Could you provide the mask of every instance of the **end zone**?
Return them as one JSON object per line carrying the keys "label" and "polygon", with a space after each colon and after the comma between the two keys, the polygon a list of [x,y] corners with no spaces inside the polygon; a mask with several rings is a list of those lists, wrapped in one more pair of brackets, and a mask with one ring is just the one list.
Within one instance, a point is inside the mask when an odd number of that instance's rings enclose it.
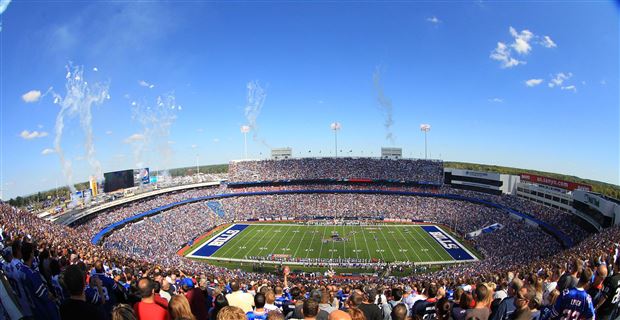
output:
{"label": "end zone", "polygon": [[440,228],[433,225],[427,226],[420,226],[434,239],[435,239],[454,260],[461,261],[477,261],[478,259],[470,252],[466,249],[457,241],[445,232]]}
{"label": "end zone", "polygon": [[211,239],[189,253],[186,257],[191,258],[206,258],[211,256],[218,250],[249,226],[248,224],[234,224],[213,237]]}

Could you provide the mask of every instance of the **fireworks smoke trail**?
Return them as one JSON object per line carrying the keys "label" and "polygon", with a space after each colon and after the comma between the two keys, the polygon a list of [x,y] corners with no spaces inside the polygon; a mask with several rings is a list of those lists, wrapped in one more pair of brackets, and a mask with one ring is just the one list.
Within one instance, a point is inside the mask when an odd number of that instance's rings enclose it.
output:
{"label": "fireworks smoke trail", "polygon": [[110,99],[109,90],[109,84],[95,83],[90,85],[85,81],[83,71],[83,66],[73,66],[70,64],[66,66],[67,71],[65,87],[66,92],[64,97],[55,92],[51,91],[54,97],[54,103],[60,105],[60,110],[56,118],[54,146],[55,150],[59,157],[64,174],[70,189],[74,192],[72,164],[70,160],[65,158],[61,143],[66,120],[77,115],[79,118],[80,125],[85,135],[85,139],[84,146],[86,153],[87,160],[96,177],[100,180],[103,176],[100,162],[95,158],[95,148],[93,139],[92,120],[92,106],[101,104],[106,100]]}
{"label": "fireworks smoke trail", "polygon": [[386,139],[393,144],[395,140],[395,138],[392,132],[392,127],[394,123],[393,116],[393,110],[392,103],[391,99],[385,96],[381,80],[383,71],[383,67],[377,66],[373,74],[373,80],[374,86],[377,92],[377,100],[379,104],[380,108],[384,115],[384,126],[386,130]]}
{"label": "fireworks smoke trail", "polygon": [[245,115],[247,123],[253,133],[253,139],[256,141],[261,143],[270,149],[270,146],[265,139],[259,136],[259,129],[257,123],[257,119],[260,113],[266,98],[266,94],[264,89],[260,85],[258,81],[250,81],[247,85],[247,100],[245,110]]}
{"label": "fireworks smoke trail", "polygon": [[132,109],[132,118],[142,126],[142,132],[134,134],[125,140],[126,143],[131,143],[133,147],[134,159],[136,167],[140,168],[145,166],[146,162],[145,155],[146,150],[155,152],[156,158],[160,161],[159,168],[166,169],[171,165],[173,155],[173,151],[169,142],[170,130],[177,117],[177,112],[183,108],[176,103],[176,98],[173,92],[156,97],[155,105],[134,101],[131,103]]}

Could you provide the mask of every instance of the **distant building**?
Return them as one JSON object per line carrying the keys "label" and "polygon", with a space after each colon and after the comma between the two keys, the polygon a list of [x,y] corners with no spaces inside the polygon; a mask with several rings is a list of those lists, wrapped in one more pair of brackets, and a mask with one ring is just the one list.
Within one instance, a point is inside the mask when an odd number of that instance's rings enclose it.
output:
{"label": "distant building", "polygon": [[620,200],[608,197],[601,194],[591,192],[583,190],[575,190],[573,193],[573,206],[575,214],[599,229],[608,227],[620,224]]}
{"label": "distant building", "polygon": [[286,148],[273,148],[271,151],[271,155],[272,159],[276,160],[293,158],[292,157],[292,148],[288,147]]}
{"label": "distant building", "polygon": [[495,195],[508,194],[514,194],[516,185],[519,181],[519,176],[489,172],[449,168],[444,168],[444,183],[449,185],[454,188],[486,193]]}
{"label": "distant building", "polygon": [[381,158],[384,159],[392,159],[396,160],[402,158],[402,148],[390,147],[382,147],[381,150]]}

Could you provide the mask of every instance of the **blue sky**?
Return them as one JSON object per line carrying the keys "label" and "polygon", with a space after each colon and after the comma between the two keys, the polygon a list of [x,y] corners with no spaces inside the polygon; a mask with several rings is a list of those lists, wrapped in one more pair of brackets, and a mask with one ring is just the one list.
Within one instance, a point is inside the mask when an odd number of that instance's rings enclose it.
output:
{"label": "blue sky", "polygon": [[[224,163],[243,156],[243,137],[238,128],[248,122],[245,116],[249,82],[256,81],[264,89],[265,99],[256,119],[257,140],[248,135],[248,151],[251,157],[267,156],[269,147],[290,146],[297,156],[333,153],[333,135],[328,124],[340,121],[339,148],[354,155],[378,155],[381,146],[400,146],[407,157],[423,157],[425,139],[419,129],[420,123],[430,123],[429,152],[433,158],[521,167],[569,174],[619,184],[619,13],[616,2],[418,2],[248,1],[226,2],[36,2],[13,0],[1,14],[0,49],[2,160],[1,179],[4,199],[67,183],[55,144],[55,123],[63,103],[54,104],[55,96],[66,101],[67,64],[83,68],[82,78],[94,93],[96,85],[104,86],[110,95],[91,105],[92,148],[89,159],[79,115],[67,113],[60,146],[72,166],[74,182],[84,181],[98,170],[112,171],[144,165],[153,168],[195,166],[197,153],[201,164]],[[392,106],[394,142],[386,140],[385,115],[380,106],[373,73],[381,69],[379,85]],[[173,102],[158,109],[157,98],[175,97]]]}

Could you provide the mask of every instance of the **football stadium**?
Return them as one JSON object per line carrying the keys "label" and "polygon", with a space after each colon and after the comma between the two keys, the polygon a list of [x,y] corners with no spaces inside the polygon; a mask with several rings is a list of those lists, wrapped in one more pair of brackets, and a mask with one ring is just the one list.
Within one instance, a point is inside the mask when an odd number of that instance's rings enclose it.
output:
{"label": "football stadium", "polygon": [[505,320],[620,320],[620,184],[619,5],[612,1],[552,3],[534,2],[306,1],[145,1],[0,1],[0,320],[15,320]]}

